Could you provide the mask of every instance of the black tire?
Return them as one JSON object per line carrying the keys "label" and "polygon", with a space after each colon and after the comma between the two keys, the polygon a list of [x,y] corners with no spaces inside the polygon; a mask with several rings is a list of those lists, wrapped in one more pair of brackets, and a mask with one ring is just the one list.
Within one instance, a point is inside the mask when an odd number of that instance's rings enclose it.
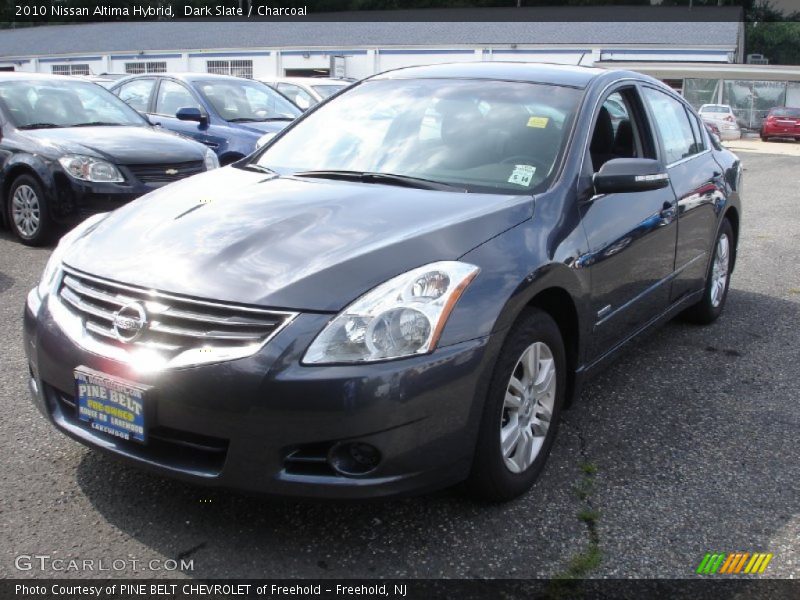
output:
{"label": "black tire", "polygon": [[[547,313],[534,308],[525,310],[512,328],[502,348],[494,369],[485,404],[471,472],[466,485],[471,493],[481,499],[496,502],[511,500],[527,492],[532,486],[542,471],[557,433],[561,409],[564,403],[567,377],[567,365],[563,340],[557,324]],[[506,465],[500,445],[506,391],[519,360],[527,348],[536,342],[543,342],[551,350],[555,369],[555,392],[550,423],[539,451],[532,463],[520,473],[514,473]]]}
{"label": "black tire", "polygon": [[763,135],[761,135],[761,140],[764,142],[768,142],[769,140],[769,138]]}
{"label": "black tire", "polygon": [[[14,235],[21,240],[23,244],[31,246],[42,246],[47,244],[52,240],[55,229],[55,225],[50,217],[45,195],[39,182],[35,177],[26,174],[18,176],[13,182],[6,200],[6,214],[9,226]],[[38,208],[38,225],[32,231],[27,231],[21,228],[16,221],[14,213],[15,197],[20,190],[25,195],[33,194]]]}
{"label": "black tire", "polygon": [[[731,278],[731,272],[735,259],[736,240],[729,220],[725,218],[714,241],[713,251],[706,275],[706,282],[702,299],[685,311],[683,316],[689,321],[703,325],[712,323],[720,316],[723,311],[727,297]],[[719,248],[719,241],[723,235],[727,236],[729,243],[727,275],[721,297],[716,304],[712,298],[714,285],[712,275]]]}

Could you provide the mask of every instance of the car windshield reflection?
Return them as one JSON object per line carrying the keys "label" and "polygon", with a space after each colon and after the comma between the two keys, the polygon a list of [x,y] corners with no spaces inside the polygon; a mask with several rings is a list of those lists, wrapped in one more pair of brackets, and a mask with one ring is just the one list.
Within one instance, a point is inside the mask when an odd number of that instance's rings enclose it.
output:
{"label": "car windshield reflection", "polygon": [[273,143],[258,159],[259,164],[283,173],[325,171],[390,174],[437,182],[475,191],[515,194],[535,192],[548,187],[559,160],[580,95],[580,90],[561,86],[514,82],[485,82],[470,80],[421,79],[417,80],[374,80],[360,84],[314,112]]}

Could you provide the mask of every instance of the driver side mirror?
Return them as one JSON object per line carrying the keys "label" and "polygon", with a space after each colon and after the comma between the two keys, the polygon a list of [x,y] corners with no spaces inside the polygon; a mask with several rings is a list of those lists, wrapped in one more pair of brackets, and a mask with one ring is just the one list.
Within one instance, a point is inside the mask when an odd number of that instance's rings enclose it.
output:
{"label": "driver side mirror", "polygon": [[177,109],[175,116],[178,120],[187,121],[195,121],[201,124],[205,124],[208,120],[207,115],[203,114],[199,108],[193,107],[185,107]]}
{"label": "driver side mirror", "polygon": [[648,191],[660,189],[669,186],[669,176],[661,162],[653,159],[629,158],[620,158],[607,161],[593,177],[594,190],[597,194],[626,193]]}

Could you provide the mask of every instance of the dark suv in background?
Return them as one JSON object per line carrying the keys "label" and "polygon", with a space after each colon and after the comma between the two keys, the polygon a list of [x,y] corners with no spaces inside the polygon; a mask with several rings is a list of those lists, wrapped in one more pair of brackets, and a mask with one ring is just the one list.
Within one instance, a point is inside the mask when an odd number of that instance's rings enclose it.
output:
{"label": "dark suv in background", "polygon": [[200,144],[151,126],[144,118],[102,87],[90,82],[63,76],[5,73],[0,75],[0,208],[5,222],[16,236],[29,245],[47,244],[60,225],[70,225],[93,213],[112,210],[133,199],[169,183],[218,166],[216,155]]}
{"label": "dark suv in background", "polygon": [[125,79],[110,89],[132,107],[149,118],[153,124],[187,136],[212,148],[223,165],[230,164],[253,152],[259,139],[266,134],[275,134],[303,112],[281,94],[263,83],[237,77],[202,73],[182,74],[143,75]]}

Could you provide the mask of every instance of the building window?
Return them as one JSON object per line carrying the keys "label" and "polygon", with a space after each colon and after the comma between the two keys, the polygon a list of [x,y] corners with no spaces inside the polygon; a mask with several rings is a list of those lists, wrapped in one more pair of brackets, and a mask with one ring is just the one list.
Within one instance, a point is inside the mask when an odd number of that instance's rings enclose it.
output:
{"label": "building window", "polygon": [[90,69],[88,64],[65,64],[61,65],[52,65],[51,70],[52,74],[61,75],[83,75],[87,76],[91,74]]}
{"label": "building window", "polygon": [[141,61],[137,62],[125,63],[125,72],[128,74],[140,74],[163,73],[167,73],[167,65],[166,61]]}
{"label": "building window", "polygon": [[229,75],[253,79],[253,60],[237,60],[211,60],[207,61],[207,73]]}

